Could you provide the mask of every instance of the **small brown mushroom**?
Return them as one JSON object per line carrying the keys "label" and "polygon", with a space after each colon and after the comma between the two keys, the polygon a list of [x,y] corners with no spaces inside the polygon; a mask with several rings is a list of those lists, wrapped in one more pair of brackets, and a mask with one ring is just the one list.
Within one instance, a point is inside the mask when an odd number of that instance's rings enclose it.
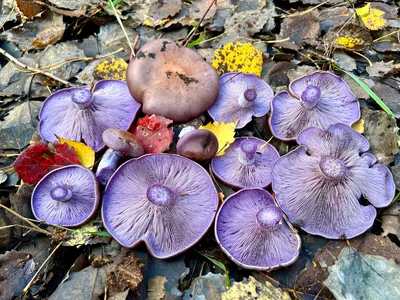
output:
{"label": "small brown mushroom", "polygon": [[177,143],[177,153],[195,161],[205,161],[210,159],[216,155],[219,146],[217,137],[211,131],[202,129],[196,129],[198,130],[193,130],[185,134],[181,137]]}

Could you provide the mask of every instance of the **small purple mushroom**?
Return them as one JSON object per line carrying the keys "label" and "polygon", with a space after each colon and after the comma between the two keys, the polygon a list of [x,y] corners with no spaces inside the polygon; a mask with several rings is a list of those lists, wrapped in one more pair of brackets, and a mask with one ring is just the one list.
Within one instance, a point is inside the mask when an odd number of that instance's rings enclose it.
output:
{"label": "small purple mushroom", "polygon": [[136,114],[140,108],[140,104],[135,101],[130,94],[126,83],[119,80],[101,80],[96,83],[92,92],[89,86],[68,88],[57,91],[48,97],[43,104],[39,116],[39,131],[43,140],[51,142],[56,141],[56,135],[68,139],[76,141],[83,141],[97,152],[105,146],[102,137],[103,131],[108,128],[119,128],[124,130],[128,129],[135,118]]}
{"label": "small purple mushroom", "polygon": [[274,163],[279,158],[279,154],[276,149],[265,141],[254,137],[243,137],[241,138],[236,138],[222,156],[217,156],[212,159],[211,165],[214,175],[225,184],[235,188],[264,188],[271,184],[272,178],[271,171]]}
{"label": "small purple mushroom", "polygon": [[303,130],[310,127],[317,127],[323,129],[327,129],[331,124],[342,123],[350,126],[360,118],[360,108],[356,97],[351,91],[346,82],[339,77],[329,72],[315,72],[299,78],[290,83],[288,92],[280,92],[272,99],[272,107],[269,122],[271,131],[276,138],[286,141],[295,140],[298,134]]}
{"label": "small purple mushroom", "polygon": [[220,88],[217,100],[209,109],[208,111],[210,115],[215,121],[222,122],[234,122],[240,120],[236,127],[237,128],[242,128],[251,121],[252,116],[261,117],[267,114],[270,108],[270,103],[273,97],[273,92],[271,88],[266,82],[255,75],[251,74],[234,72],[232,73],[226,73],[220,77]]}
{"label": "small purple mushroom", "polygon": [[301,240],[295,229],[286,220],[280,208],[275,205],[273,197],[266,191],[262,189],[257,188],[255,189],[243,189],[227,198],[223,203],[217,215],[215,225],[215,233],[217,241],[227,256],[239,266],[246,269],[269,271],[281,267],[287,266],[295,262],[299,255],[301,244]]}
{"label": "small purple mushroom", "polygon": [[110,179],[106,188],[103,198],[102,211],[103,223],[110,234],[122,245],[126,247],[134,247],[143,241],[153,256],[157,258],[164,259],[174,256],[186,250],[198,242],[212,224],[218,205],[218,194],[208,173],[198,164],[186,158],[171,154],[148,154],[136,159],[132,159],[123,164]]}
{"label": "small purple mushroom", "polygon": [[42,178],[36,186],[33,192],[31,202],[32,210],[35,217],[51,225],[70,227],[74,227],[79,226],[88,221],[95,213],[100,201],[100,195],[97,181],[94,175],[90,170],[78,165],[70,165],[51,171]]}
{"label": "small purple mushroom", "polygon": [[333,124],[326,130],[311,128],[305,130],[298,136],[297,141],[300,146],[279,159],[273,167],[273,189],[276,195],[277,202],[293,223],[297,223],[308,233],[335,239],[349,239],[361,234],[371,227],[376,216],[376,209],[371,205],[364,205],[359,202],[362,196],[376,207],[383,207],[389,205],[394,197],[395,187],[393,177],[388,168],[380,164],[376,164],[376,159],[371,153],[363,153],[369,149],[369,143],[366,138],[346,125],[340,124]]}

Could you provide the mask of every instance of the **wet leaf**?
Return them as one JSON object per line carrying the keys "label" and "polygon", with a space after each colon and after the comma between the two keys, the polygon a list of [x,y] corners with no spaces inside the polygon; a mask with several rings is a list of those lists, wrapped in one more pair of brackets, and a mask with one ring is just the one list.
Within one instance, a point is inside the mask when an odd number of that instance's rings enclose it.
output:
{"label": "wet leaf", "polygon": [[231,42],[221,48],[216,50],[215,54],[215,58],[212,63],[213,67],[217,69],[219,75],[229,72],[244,72],[254,74],[260,77],[262,70],[262,65],[263,61],[262,52],[254,47],[251,43],[243,43],[239,42],[233,43]]}
{"label": "wet leaf", "polygon": [[357,15],[359,16],[366,27],[370,30],[378,30],[384,28],[388,23],[388,22],[385,18],[385,12],[376,8],[372,8],[370,3],[368,3],[363,7],[361,8],[356,10]]}
{"label": "wet leaf", "polygon": [[126,81],[126,75],[128,64],[121,58],[111,58],[113,59],[108,59],[104,61],[97,65],[95,69],[93,74],[95,79],[97,80],[106,79],[113,79]]}
{"label": "wet leaf", "polygon": [[132,132],[139,140],[143,146],[146,153],[161,153],[168,150],[173,138],[173,128],[168,128],[168,125],[172,123],[173,121],[164,117],[158,116],[153,114],[151,117],[147,115],[143,118],[138,119],[137,123],[135,127]]}
{"label": "wet leaf", "polygon": [[64,143],[73,148],[76,153],[78,157],[79,163],[83,166],[87,168],[92,168],[94,164],[95,160],[95,153],[93,149],[83,143],[70,140],[57,136],[57,139],[61,142],[59,143]]}
{"label": "wet leaf", "polygon": [[208,130],[212,132],[216,135],[217,138],[219,143],[219,148],[217,153],[216,156],[221,156],[225,154],[225,150],[229,147],[230,144],[234,142],[235,129],[238,122],[237,120],[236,122],[226,123],[222,122],[218,122],[210,123],[204,126],[200,126],[199,129],[204,129]]}
{"label": "wet leaf", "polygon": [[73,148],[71,148],[66,144],[55,143],[53,144],[47,144],[42,142],[31,146],[19,156],[14,164],[14,168],[20,179],[29,184],[35,184],[49,172],[62,166],[74,164],[78,164],[79,162],[78,157]]}

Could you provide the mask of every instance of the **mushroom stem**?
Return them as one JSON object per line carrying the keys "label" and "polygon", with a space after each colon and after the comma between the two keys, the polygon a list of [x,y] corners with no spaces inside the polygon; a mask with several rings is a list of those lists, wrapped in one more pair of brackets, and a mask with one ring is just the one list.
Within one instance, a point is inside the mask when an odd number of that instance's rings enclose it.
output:
{"label": "mushroom stem", "polygon": [[53,188],[50,192],[50,195],[53,200],[60,201],[62,202],[70,200],[72,196],[72,190],[69,189],[64,186],[57,185],[57,186]]}
{"label": "mushroom stem", "polygon": [[171,206],[175,201],[175,196],[172,190],[169,188],[160,184],[154,184],[147,188],[147,197],[150,202],[156,205],[161,206]]}
{"label": "mushroom stem", "polygon": [[319,165],[321,171],[327,178],[332,179],[337,179],[335,180],[341,179],[346,175],[347,171],[347,169],[343,161],[340,160],[330,156],[322,156]]}
{"label": "mushroom stem", "polygon": [[108,149],[103,156],[98,166],[96,173],[96,177],[100,184],[105,185],[106,185],[111,176],[112,176],[118,167],[120,162],[126,153],[119,151],[115,151],[111,149]]}
{"label": "mushroom stem", "polygon": [[257,223],[261,228],[265,229],[274,230],[279,227],[282,223],[282,219],[283,215],[281,209],[273,205],[271,205],[267,207],[262,209],[257,213],[256,218]]}
{"label": "mushroom stem", "polygon": [[257,93],[255,89],[253,88],[248,88],[242,93],[238,99],[238,104],[243,107],[249,107],[257,97]]}
{"label": "mushroom stem", "polygon": [[257,143],[250,139],[246,139],[241,142],[239,152],[239,158],[238,158],[241,164],[246,165],[246,166],[254,164],[256,151],[257,151]]}
{"label": "mushroom stem", "polygon": [[75,88],[70,90],[69,92],[72,100],[77,108],[83,110],[90,106],[93,101],[93,97],[91,92],[87,87],[84,87],[80,88]]}
{"label": "mushroom stem", "polygon": [[301,101],[303,105],[306,109],[312,109],[317,103],[320,98],[321,94],[321,92],[320,88],[314,85],[308,85],[301,95]]}

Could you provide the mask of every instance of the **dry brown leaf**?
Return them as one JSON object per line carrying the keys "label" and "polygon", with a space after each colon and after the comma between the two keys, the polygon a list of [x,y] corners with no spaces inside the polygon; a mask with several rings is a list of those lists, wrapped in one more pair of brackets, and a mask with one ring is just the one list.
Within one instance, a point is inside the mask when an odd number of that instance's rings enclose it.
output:
{"label": "dry brown leaf", "polygon": [[165,286],[164,285],[167,280],[166,277],[162,276],[156,276],[152,278],[151,277],[148,283],[148,300],[158,300],[163,299],[166,294]]}
{"label": "dry brown leaf", "polygon": [[350,23],[346,25],[342,24],[332,27],[324,37],[324,40],[327,47],[333,46],[335,48],[344,49],[354,51],[359,51],[364,49],[372,43],[372,39],[367,29],[358,25]]}

